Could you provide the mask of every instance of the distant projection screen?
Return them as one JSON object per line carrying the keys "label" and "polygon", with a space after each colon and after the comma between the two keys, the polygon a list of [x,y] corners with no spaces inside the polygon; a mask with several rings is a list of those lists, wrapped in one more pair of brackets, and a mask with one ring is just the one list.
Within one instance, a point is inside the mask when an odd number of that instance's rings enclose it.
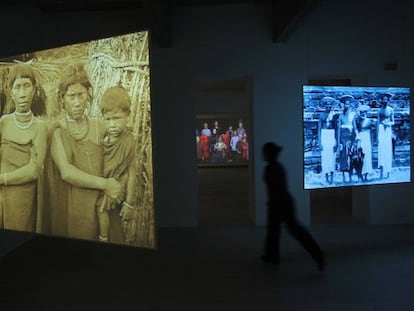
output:
{"label": "distant projection screen", "polygon": [[242,114],[220,114],[216,115],[196,115],[196,148],[197,164],[199,167],[208,166],[247,166],[249,162],[249,142],[251,138],[249,125],[247,121],[247,117]]}
{"label": "distant projection screen", "polygon": [[372,87],[316,86],[304,85],[303,90],[303,119],[304,141],[304,189],[381,184],[411,182],[410,161],[410,89],[401,87]]}
{"label": "distant projection screen", "polygon": [[149,248],[155,248],[154,221],[150,89],[149,38],[148,30],[103,39],[19,55],[2,59],[0,65],[0,110],[1,114],[0,129],[1,140],[0,147],[0,229],[32,232],[49,235]]}

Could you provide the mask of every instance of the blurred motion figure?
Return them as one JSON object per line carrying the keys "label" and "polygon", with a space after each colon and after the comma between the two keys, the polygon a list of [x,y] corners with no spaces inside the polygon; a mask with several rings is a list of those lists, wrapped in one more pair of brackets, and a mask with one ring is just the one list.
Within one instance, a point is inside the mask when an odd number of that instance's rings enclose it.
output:
{"label": "blurred motion figure", "polygon": [[264,172],[264,181],[267,187],[268,200],[267,217],[267,235],[265,241],[264,253],[261,257],[263,261],[272,263],[279,264],[280,260],[279,248],[281,229],[281,224],[284,223],[291,234],[310,254],[317,264],[319,270],[325,269],[325,261],[323,253],[316,242],[307,230],[300,224],[296,218],[294,208],[294,200],[288,190],[286,178],[286,173],[284,168],[278,160],[282,147],[272,142],[268,142],[263,145],[263,158],[267,163]]}

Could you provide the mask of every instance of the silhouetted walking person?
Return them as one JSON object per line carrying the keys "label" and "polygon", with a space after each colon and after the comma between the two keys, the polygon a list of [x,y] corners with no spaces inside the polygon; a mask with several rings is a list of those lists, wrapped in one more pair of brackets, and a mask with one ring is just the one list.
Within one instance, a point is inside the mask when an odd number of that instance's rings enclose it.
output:
{"label": "silhouetted walking person", "polygon": [[284,168],[278,160],[282,147],[272,142],[269,142],[263,145],[263,158],[268,163],[264,171],[264,180],[266,184],[268,196],[267,225],[267,234],[265,242],[265,249],[262,258],[263,261],[279,264],[280,260],[279,249],[281,229],[281,224],[284,223],[291,234],[311,255],[316,262],[320,270],[324,270],[325,262],[323,253],[309,232],[300,224],[296,218],[294,208],[294,200],[288,190],[286,178],[286,173]]}

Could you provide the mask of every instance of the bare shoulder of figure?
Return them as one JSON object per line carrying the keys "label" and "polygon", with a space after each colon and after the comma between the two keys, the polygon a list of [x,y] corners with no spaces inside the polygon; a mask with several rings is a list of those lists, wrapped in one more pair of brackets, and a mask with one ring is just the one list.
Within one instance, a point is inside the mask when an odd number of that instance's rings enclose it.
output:
{"label": "bare shoulder of figure", "polygon": [[64,127],[65,127],[66,124],[61,120],[56,120],[53,125],[50,127],[49,132],[50,137],[53,137],[57,134],[55,133],[60,133],[61,128]]}
{"label": "bare shoulder of figure", "polygon": [[12,119],[12,114],[5,114],[1,116],[0,121],[1,122],[7,122]]}
{"label": "bare shoulder of figure", "polygon": [[41,127],[46,126],[47,128],[47,124],[46,121],[40,118],[34,118],[33,123],[36,124],[36,125]]}
{"label": "bare shoulder of figure", "polygon": [[12,115],[10,114],[6,114],[2,116],[1,115],[0,122],[0,129],[7,124],[11,122],[12,122]]}

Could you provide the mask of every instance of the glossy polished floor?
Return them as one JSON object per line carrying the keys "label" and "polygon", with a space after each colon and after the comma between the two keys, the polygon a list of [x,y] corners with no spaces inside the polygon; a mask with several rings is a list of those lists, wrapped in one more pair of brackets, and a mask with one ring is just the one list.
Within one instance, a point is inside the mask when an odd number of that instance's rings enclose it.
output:
{"label": "glossy polished floor", "polygon": [[[367,225],[355,223],[320,224],[310,226],[310,230],[327,254],[328,264],[326,271],[319,272],[307,253],[296,244],[287,234],[283,234],[282,245],[282,264],[278,267],[259,261],[265,229],[252,226],[243,217],[243,210],[232,223],[225,215],[221,220],[217,211],[204,211],[204,217],[199,228],[163,229],[158,230],[158,251],[153,251],[48,237],[37,237],[28,241],[4,256],[0,261],[0,310],[269,310],[414,310],[414,225]],[[210,199],[215,201],[220,192],[216,183]],[[205,203],[208,198],[207,191],[199,196]],[[205,170],[206,178],[212,178]]]}

